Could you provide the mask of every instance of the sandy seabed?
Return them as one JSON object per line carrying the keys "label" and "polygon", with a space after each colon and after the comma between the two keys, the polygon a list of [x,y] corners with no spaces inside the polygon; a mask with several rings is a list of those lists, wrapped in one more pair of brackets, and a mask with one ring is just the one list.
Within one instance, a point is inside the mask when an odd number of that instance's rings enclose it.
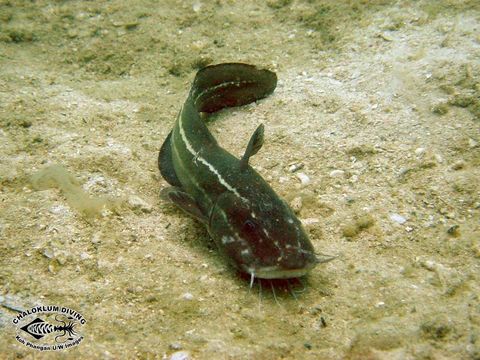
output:
{"label": "sandy seabed", "polygon": [[[303,1],[299,0],[239,1],[117,1],[101,2],[0,1],[0,357],[12,359],[74,358],[133,359],[368,359],[480,359],[480,7],[477,1]],[[214,115],[209,127],[222,146],[240,157],[258,123],[265,123],[265,145],[250,163],[296,210],[318,252],[339,256],[333,261],[318,267],[293,291],[272,292],[268,283],[250,288],[216,251],[203,226],[159,199],[159,191],[167,186],[157,170],[157,154],[186,96],[196,71],[207,64],[240,61],[275,70],[280,81],[274,94],[256,104],[227,110]],[[18,343],[13,319],[19,311],[38,305],[57,305],[75,309],[87,319],[79,345],[60,352],[41,352]]]}

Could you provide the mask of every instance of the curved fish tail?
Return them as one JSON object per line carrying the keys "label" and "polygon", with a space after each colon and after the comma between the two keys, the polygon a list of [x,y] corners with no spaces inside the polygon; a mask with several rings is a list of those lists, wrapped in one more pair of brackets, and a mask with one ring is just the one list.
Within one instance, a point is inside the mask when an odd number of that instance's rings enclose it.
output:
{"label": "curved fish tail", "polygon": [[213,65],[202,69],[197,73],[190,92],[189,97],[196,107],[197,111],[211,113],[226,107],[233,107],[247,104],[265,97],[273,92],[277,84],[277,77],[275,73],[265,69],[259,69],[252,65],[237,63],[225,63],[223,64]]}

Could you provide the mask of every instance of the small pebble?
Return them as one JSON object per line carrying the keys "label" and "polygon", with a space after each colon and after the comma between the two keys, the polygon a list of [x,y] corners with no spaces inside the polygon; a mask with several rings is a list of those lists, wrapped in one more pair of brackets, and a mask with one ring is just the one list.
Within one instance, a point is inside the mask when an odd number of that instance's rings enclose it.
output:
{"label": "small pebble", "polygon": [[65,265],[67,262],[67,253],[63,251],[61,253],[60,251],[56,257],[57,262],[61,265]]}
{"label": "small pebble", "polygon": [[192,10],[197,13],[201,10],[202,4],[200,1],[196,1],[192,6]]}
{"label": "small pebble", "polygon": [[395,222],[399,224],[404,224],[407,220],[406,218],[396,213],[392,213],[391,215],[390,213],[390,219]]}
{"label": "small pebble", "polygon": [[188,360],[190,359],[190,355],[188,351],[177,351],[170,356],[170,360]]}
{"label": "small pebble", "polygon": [[128,198],[128,203],[130,206],[132,210],[139,210],[145,213],[151,213],[152,211],[152,206],[145,201],[139,197],[135,195],[133,195]]}
{"label": "small pebble", "polygon": [[333,178],[338,177],[343,177],[345,173],[343,170],[336,169],[336,170],[331,171],[329,174],[329,176]]}
{"label": "small pebble", "polygon": [[296,163],[289,166],[289,170],[292,174],[293,173],[303,168],[304,166],[304,164],[302,163]]}
{"label": "small pebble", "polygon": [[99,233],[95,233],[92,238],[91,241],[92,244],[97,244],[101,242],[101,234]]}
{"label": "small pebble", "polygon": [[54,252],[52,248],[45,248],[43,251],[43,255],[48,258],[51,259],[54,257]]}
{"label": "small pebble", "polygon": [[443,155],[437,154],[434,155],[436,161],[441,164],[441,162],[442,164],[444,160],[442,156]]}
{"label": "small pebble", "polygon": [[465,166],[465,161],[461,160],[456,161],[452,166],[451,165],[452,170],[460,170],[464,168]]}
{"label": "small pebble", "polygon": [[356,175],[352,175],[349,180],[349,182],[353,184],[358,182],[358,176]]}
{"label": "small pebble", "polygon": [[67,207],[62,205],[54,205],[56,206],[52,206],[49,210],[49,212],[56,215],[60,215],[68,213],[68,211],[69,211]]}
{"label": "small pebble", "polygon": [[296,175],[299,179],[301,181],[302,185],[308,185],[310,182],[311,181],[309,177],[304,173],[297,173]]}
{"label": "small pebble", "polygon": [[305,226],[307,226],[319,223],[321,221],[317,218],[304,218],[306,219],[301,219],[301,223]]}
{"label": "small pebble", "polygon": [[80,259],[82,260],[86,260],[92,257],[86,252],[82,252],[80,255]]}
{"label": "small pebble", "polygon": [[418,156],[422,156],[425,153],[426,149],[422,147],[420,147],[415,150],[415,154]]}
{"label": "small pebble", "polygon": [[432,260],[425,260],[419,259],[419,261],[418,261],[420,264],[421,265],[428,270],[433,271],[444,270],[445,268],[443,265]]}
{"label": "small pebble", "polygon": [[188,293],[184,293],[182,296],[182,299],[187,300],[193,300],[194,296],[190,293],[186,292]]}
{"label": "small pebble", "polygon": [[174,342],[169,345],[169,347],[170,349],[175,350],[180,350],[182,349],[182,345],[181,344],[177,342]]}

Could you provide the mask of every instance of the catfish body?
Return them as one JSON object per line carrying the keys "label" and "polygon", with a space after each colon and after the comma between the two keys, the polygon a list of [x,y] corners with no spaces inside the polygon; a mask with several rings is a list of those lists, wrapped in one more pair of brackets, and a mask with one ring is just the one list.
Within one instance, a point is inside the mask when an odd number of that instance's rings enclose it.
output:
{"label": "catfish body", "polygon": [[277,81],[276,75],[271,71],[258,69],[254,66],[240,63],[227,63],[205,67],[197,73],[188,97],[178,115],[173,128],[161,148],[158,161],[160,171],[165,180],[172,186],[162,192],[163,197],[171,201],[183,210],[203,223],[218,247],[236,268],[254,278],[276,279],[301,277],[321,261],[316,256],[312,245],[296,216],[290,208],[247,162],[262,146],[264,128],[261,124],[252,136],[243,157],[238,159],[219,146],[201,118],[200,113],[211,113],[226,107],[243,105],[265,97],[274,91]]}

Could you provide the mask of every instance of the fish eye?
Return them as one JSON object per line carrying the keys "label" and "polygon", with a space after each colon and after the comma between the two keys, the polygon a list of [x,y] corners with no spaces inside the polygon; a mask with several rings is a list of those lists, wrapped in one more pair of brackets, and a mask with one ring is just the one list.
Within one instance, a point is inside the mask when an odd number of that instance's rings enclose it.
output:
{"label": "fish eye", "polygon": [[251,234],[255,233],[257,228],[257,226],[252,220],[248,219],[243,223],[243,229],[246,233]]}

